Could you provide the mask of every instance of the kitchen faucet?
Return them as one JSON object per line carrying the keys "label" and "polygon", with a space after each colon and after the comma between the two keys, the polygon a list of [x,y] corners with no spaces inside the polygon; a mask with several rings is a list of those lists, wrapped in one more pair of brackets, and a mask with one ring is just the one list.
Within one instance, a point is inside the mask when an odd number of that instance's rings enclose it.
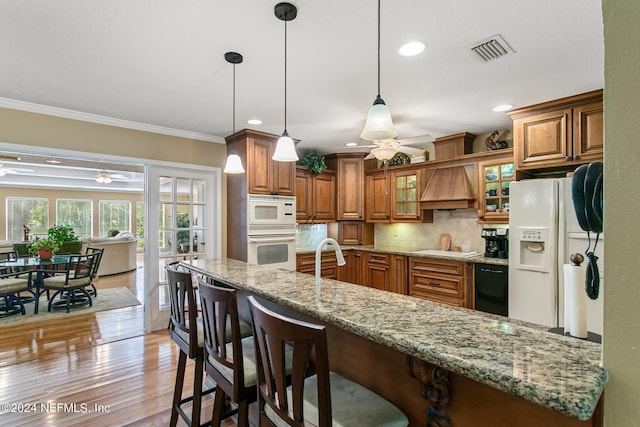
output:
{"label": "kitchen faucet", "polygon": [[326,245],[330,245],[334,247],[335,252],[338,266],[342,266],[346,264],[341,250],[339,245],[335,239],[329,238],[324,238],[318,245],[316,249],[315,262],[315,277],[320,279],[321,275],[321,252],[322,248]]}

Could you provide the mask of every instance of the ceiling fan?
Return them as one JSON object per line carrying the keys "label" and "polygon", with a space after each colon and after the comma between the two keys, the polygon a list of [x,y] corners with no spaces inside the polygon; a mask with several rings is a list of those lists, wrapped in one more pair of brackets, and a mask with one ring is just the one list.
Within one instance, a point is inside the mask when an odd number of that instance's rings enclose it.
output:
{"label": "ceiling fan", "polygon": [[434,141],[430,135],[422,135],[415,137],[402,140],[394,139],[396,138],[381,140],[373,140],[371,145],[358,145],[348,146],[347,148],[357,149],[364,148],[372,148],[370,152],[365,158],[366,159],[391,160],[398,152],[410,155],[420,155],[424,153],[425,149],[423,148],[419,148],[408,146],[413,145],[426,143]]}
{"label": "ceiling fan", "polygon": [[4,176],[8,174],[22,174],[33,173],[34,171],[33,169],[19,168],[13,168],[5,166],[4,165],[3,163],[0,163],[0,176]]}

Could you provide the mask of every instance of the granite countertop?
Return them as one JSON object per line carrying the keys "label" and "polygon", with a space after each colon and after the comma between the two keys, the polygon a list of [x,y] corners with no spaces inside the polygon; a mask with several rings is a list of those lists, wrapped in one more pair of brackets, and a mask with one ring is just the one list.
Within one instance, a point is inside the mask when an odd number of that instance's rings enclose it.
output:
{"label": "granite countertop", "polygon": [[[393,247],[383,247],[371,245],[360,246],[340,245],[342,250],[357,250],[371,252],[395,254],[410,256],[414,256],[457,261],[476,263],[480,263],[498,265],[508,265],[508,259],[491,258],[480,255],[462,258],[453,256],[441,255],[428,255],[417,253],[419,251],[412,249],[405,249]],[[316,248],[296,248],[296,254],[302,254],[315,253]],[[333,251],[333,249],[326,249],[326,251]]]}
{"label": "granite countertop", "polygon": [[601,366],[601,345],[548,332],[540,327],[520,322],[512,322],[507,318],[488,314],[329,279],[319,279],[307,274],[267,268],[229,259],[203,260],[193,260],[192,268],[199,272],[221,278],[232,284],[278,304],[296,310],[345,330],[459,374],[575,418],[585,420],[591,417],[608,378],[607,371]]}

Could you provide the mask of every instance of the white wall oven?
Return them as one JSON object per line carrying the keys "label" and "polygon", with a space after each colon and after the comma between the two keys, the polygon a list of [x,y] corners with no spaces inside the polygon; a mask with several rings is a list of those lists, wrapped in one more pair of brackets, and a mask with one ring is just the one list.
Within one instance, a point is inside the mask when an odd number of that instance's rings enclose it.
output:
{"label": "white wall oven", "polygon": [[279,196],[248,194],[248,202],[247,253],[247,262],[258,265],[295,271],[296,265],[296,213],[295,196]]}

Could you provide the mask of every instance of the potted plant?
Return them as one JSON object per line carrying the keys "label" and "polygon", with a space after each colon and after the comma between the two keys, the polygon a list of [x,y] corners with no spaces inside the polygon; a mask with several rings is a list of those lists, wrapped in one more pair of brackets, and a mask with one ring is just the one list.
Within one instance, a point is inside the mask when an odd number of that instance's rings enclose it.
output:
{"label": "potted plant", "polygon": [[304,155],[300,161],[300,164],[307,167],[309,171],[314,174],[318,174],[328,167],[325,165],[325,157],[317,152],[315,150]]}
{"label": "potted plant", "polygon": [[37,256],[41,259],[50,259],[58,252],[60,245],[56,240],[49,238],[45,238],[34,241],[29,247],[29,250],[32,255]]}
{"label": "potted plant", "polygon": [[59,252],[62,254],[67,254],[80,253],[82,249],[82,243],[78,236],[75,233],[71,225],[66,224],[64,225],[54,225],[48,229],[48,238],[58,242],[59,246]]}
{"label": "potted plant", "polygon": [[63,253],[80,253],[82,243],[78,238],[70,225],[54,225],[47,230],[47,238],[38,240],[30,245],[30,251],[34,256],[37,255],[42,259],[49,259],[54,255],[60,251]]}

